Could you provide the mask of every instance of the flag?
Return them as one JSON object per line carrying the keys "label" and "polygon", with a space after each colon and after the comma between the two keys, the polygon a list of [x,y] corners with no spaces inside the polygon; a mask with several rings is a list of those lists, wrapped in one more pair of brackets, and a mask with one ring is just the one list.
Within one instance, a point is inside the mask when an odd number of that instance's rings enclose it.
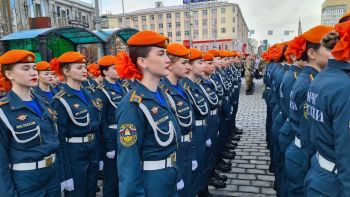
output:
{"label": "flag", "polygon": [[268,35],[273,35],[273,30],[268,30]]}

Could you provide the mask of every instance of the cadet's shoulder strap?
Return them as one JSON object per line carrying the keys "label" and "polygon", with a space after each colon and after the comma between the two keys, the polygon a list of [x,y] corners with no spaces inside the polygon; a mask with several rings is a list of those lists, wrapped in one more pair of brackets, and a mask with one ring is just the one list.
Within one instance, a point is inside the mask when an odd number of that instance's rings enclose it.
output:
{"label": "cadet's shoulder strap", "polygon": [[142,97],[138,95],[137,95],[135,90],[133,90],[130,97],[129,102],[138,103],[138,104],[142,102]]}
{"label": "cadet's shoulder strap", "polygon": [[58,99],[59,100],[62,96],[66,94],[66,93],[62,88],[54,97],[54,99]]}
{"label": "cadet's shoulder strap", "polygon": [[106,86],[102,83],[101,83],[95,88],[103,90],[101,89],[104,88]]}
{"label": "cadet's shoulder strap", "polygon": [[0,99],[0,106],[3,106],[9,103],[9,101],[7,97],[6,96]]}

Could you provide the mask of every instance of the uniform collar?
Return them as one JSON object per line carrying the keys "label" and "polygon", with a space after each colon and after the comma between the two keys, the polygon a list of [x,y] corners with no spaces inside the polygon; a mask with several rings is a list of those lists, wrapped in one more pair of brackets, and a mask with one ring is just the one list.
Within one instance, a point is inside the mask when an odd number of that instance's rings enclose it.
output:
{"label": "uniform collar", "polygon": [[[121,94],[123,94],[123,92],[119,92],[116,90],[115,89],[113,86],[113,84],[109,82],[105,79],[103,79],[103,83],[106,88],[106,89],[115,91]],[[116,80],[115,84],[118,84],[120,86],[120,90],[123,91],[122,89],[122,85],[120,84],[118,80]]]}
{"label": "uniform collar", "polygon": [[314,68],[310,66],[306,65],[305,65],[302,72],[310,74],[313,74],[315,76],[320,72],[318,71]]}
{"label": "uniform collar", "polygon": [[[32,112],[33,113],[37,115],[38,115],[33,109],[27,106],[23,100],[21,100],[19,96],[11,90],[6,96],[8,98],[9,104],[11,110],[17,110],[25,108]],[[44,116],[47,106],[44,105],[44,101],[40,98],[34,94],[32,94],[32,98],[37,100],[37,102],[43,111],[43,114]]]}
{"label": "uniform collar", "polygon": [[[85,101],[80,98],[81,97],[76,94],[74,89],[68,86],[68,84],[64,84],[63,87],[63,88],[65,91],[67,96],[70,97],[76,96],[79,99],[85,104]],[[79,89],[81,90],[86,98],[88,103],[90,102],[90,98],[89,100],[90,96],[87,93],[84,88]]]}
{"label": "uniform collar", "polygon": [[[151,99],[157,101],[157,100],[154,96],[152,92],[153,91],[151,91],[139,81],[137,80],[135,80],[134,83],[134,89],[137,95],[141,96],[143,101],[143,99]],[[157,91],[160,91],[159,87],[158,89],[157,87]]]}
{"label": "uniform collar", "polygon": [[163,91],[171,93],[169,94],[171,95],[178,95],[177,89],[176,91],[175,89],[167,77],[164,77],[161,82],[163,84],[160,86],[164,86],[164,87]]}
{"label": "uniform collar", "polygon": [[350,63],[349,63],[345,61],[338,61],[334,59],[329,59],[328,63],[328,67],[334,68],[336,69],[345,70],[349,71],[350,69]]}

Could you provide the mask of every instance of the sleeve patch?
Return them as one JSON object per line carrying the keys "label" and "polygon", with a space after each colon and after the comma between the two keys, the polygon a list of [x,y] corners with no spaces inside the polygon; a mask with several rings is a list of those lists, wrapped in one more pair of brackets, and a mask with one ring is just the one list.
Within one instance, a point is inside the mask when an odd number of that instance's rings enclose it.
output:
{"label": "sleeve patch", "polygon": [[120,140],[121,144],[125,146],[125,147],[129,147],[135,144],[137,140],[137,136],[136,127],[132,124],[124,124],[120,126],[119,134],[120,136]]}

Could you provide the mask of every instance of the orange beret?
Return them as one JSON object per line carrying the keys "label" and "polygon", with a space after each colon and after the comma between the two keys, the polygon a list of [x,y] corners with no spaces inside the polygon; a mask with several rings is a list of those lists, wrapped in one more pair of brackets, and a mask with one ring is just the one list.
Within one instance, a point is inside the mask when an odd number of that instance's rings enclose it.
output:
{"label": "orange beret", "polygon": [[106,67],[108,67],[112,65],[115,65],[116,61],[116,57],[114,56],[108,55],[106,56],[105,56],[101,58],[100,58],[98,62],[99,66]]}
{"label": "orange beret", "polygon": [[87,67],[87,71],[92,75],[95,77],[99,77],[101,75],[100,68],[98,64],[89,64]]}
{"label": "orange beret", "polygon": [[320,44],[322,38],[330,32],[335,31],[334,27],[323,25],[317,25],[319,26],[314,27],[307,31],[303,33],[303,38],[307,41],[314,44]]}
{"label": "orange beret", "polygon": [[131,37],[130,38],[127,43],[130,46],[155,46],[163,48],[166,48],[169,42],[169,39],[166,37],[156,32],[147,30],[143,30],[145,31],[141,31],[135,34]]}
{"label": "orange beret", "polygon": [[335,45],[332,51],[332,55],[333,55],[335,59],[341,61],[350,60],[350,20],[348,20],[348,21],[336,24],[335,28],[338,33],[340,37],[340,39]]}
{"label": "orange beret", "polygon": [[206,53],[203,53],[203,60],[208,61],[213,61],[214,57],[214,55],[208,52],[204,52]]}
{"label": "orange beret", "polygon": [[221,57],[228,57],[228,55],[227,51],[221,50],[220,52],[219,50],[220,56]]}
{"label": "orange beret", "polygon": [[61,55],[58,59],[58,62],[61,63],[85,63],[86,61],[86,57],[80,53],[79,52],[69,51],[71,52],[66,52]]}
{"label": "orange beret", "polygon": [[41,71],[49,71],[51,70],[51,66],[48,62],[44,61],[39,61],[41,62],[36,63],[36,70]]}
{"label": "orange beret", "polygon": [[7,64],[24,63],[34,63],[35,61],[35,56],[33,52],[25,50],[10,50],[2,55],[0,58],[0,64],[6,65]]}
{"label": "orange beret", "polygon": [[220,55],[220,53],[216,50],[209,50],[208,53],[210,53],[215,57],[221,56]]}
{"label": "orange beret", "polygon": [[194,48],[190,48],[190,51],[191,53],[189,57],[189,60],[193,60],[200,59],[202,58],[203,54],[200,50]]}
{"label": "orange beret", "polygon": [[347,12],[346,14],[339,19],[339,23],[345,22],[350,19],[350,12]]}
{"label": "orange beret", "polygon": [[189,50],[184,46],[181,44],[176,43],[172,43],[168,45],[166,50],[168,54],[169,54],[180,57],[184,58],[188,58],[190,54],[190,50]]}

